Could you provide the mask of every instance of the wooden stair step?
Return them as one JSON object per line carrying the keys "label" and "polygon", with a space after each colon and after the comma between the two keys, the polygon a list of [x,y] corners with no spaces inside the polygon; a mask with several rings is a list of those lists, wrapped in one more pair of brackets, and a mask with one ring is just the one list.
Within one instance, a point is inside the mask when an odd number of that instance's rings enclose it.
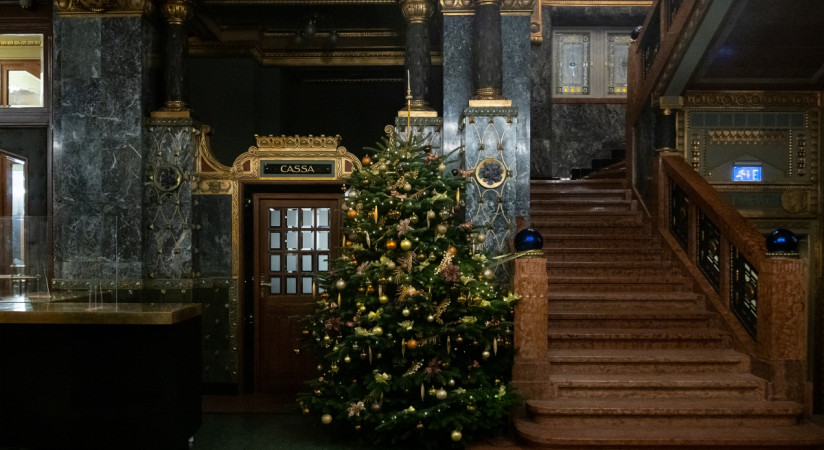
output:
{"label": "wooden stair step", "polygon": [[675,426],[723,426],[727,427],[750,426],[786,426],[795,425],[803,411],[802,405],[789,401],[775,401],[744,399],[729,399],[613,398],[563,398],[550,400],[528,400],[526,404],[529,415],[536,423],[558,426],[594,426],[623,425],[628,427],[650,425],[656,425],[664,427]]}
{"label": "wooden stair step", "polygon": [[554,373],[549,376],[553,392],[560,398],[657,398],[680,399],[694,398],[715,399],[721,398],[730,399],[743,399],[764,400],[766,380],[745,373],[670,373],[666,374],[636,373],[614,374],[592,373],[584,374]]}
{"label": "wooden stair step", "polygon": [[690,449],[765,450],[811,450],[824,448],[824,429],[809,423],[803,423],[783,426],[735,427],[683,427],[667,426],[645,427],[629,427],[617,425],[595,427],[575,425],[568,426],[540,425],[523,418],[515,418],[514,423],[518,437],[530,444],[553,448],[566,448],[600,450],[613,450],[644,449],[653,450],[673,448],[680,450]]}
{"label": "wooden stair step", "polygon": [[530,200],[561,199],[571,199],[575,198],[586,199],[590,198],[603,199],[632,200],[632,194],[631,190],[619,188],[613,189],[595,189],[578,186],[579,187],[549,187],[537,185],[539,186],[532,186],[530,190]]}
{"label": "wooden stair step", "polygon": [[617,243],[615,247],[609,248],[577,247],[573,248],[569,247],[565,248],[544,248],[543,251],[549,261],[555,262],[566,261],[574,261],[578,262],[593,261],[608,261],[617,262],[622,261],[645,262],[650,262],[669,263],[669,257],[656,249],[651,249],[624,247]]}
{"label": "wooden stair step", "polygon": [[678,273],[676,269],[671,267],[669,262],[652,260],[648,261],[557,261],[547,260],[547,267],[548,275],[553,276],[574,276],[597,275],[609,275],[614,277],[637,276],[646,276],[666,274],[674,271]]}
{"label": "wooden stair step", "polygon": [[598,348],[602,349],[625,348],[724,348],[729,345],[730,338],[728,332],[707,328],[638,329],[632,328],[553,328],[548,331],[548,343],[551,348]]}
{"label": "wooden stair step", "polygon": [[536,180],[532,179],[530,183],[531,188],[536,188],[555,187],[565,189],[583,187],[593,189],[626,189],[629,183],[625,180],[541,180]]}
{"label": "wooden stair step", "polygon": [[750,358],[744,354],[730,349],[669,349],[665,351],[658,349],[612,349],[606,353],[600,349],[549,349],[546,356],[550,362],[550,371],[554,373],[628,373],[696,373],[709,374],[729,372],[748,372],[750,368]]}

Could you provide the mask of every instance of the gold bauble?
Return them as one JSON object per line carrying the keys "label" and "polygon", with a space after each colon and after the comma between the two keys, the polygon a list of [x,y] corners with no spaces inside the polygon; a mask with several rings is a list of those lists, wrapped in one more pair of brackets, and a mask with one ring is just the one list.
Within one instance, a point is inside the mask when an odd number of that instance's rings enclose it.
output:
{"label": "gold bauble", "polygon": [[385,294],[383,294],[379,296],[379,301],[381,304],[385,304],[388,303],[389,299],[389,297]]}
{"label": "gold bauble", "polygon": [[434,316],[430,314],[430,315],[427,316],[426,320],[429,322],[433,322],[434,320]]}
{"label": "gold bauble", "polygon": [[338,279],[336,282],[336,288],[340,290],[341,290],[345,289],[347,285],[346,281],[342,279]]}
{"label": "gold bauble", "polygon": [[369,294],[374,293],[375,289],[371,284],[369,285],[368,285],[365,292]]}
{"label": "gold bauble", "polygon": [[408,317],[411,313],[411,311],[407,308],[405,308],[402,310],[402,314],[404,317]]}
{"label": "gold bauble", "polygon": [[371,164],[372,162],[372,160],[370,156],[368,155],[364,155],[366,156],[363,156],[361,161],[363,165],[367,166]]}
{"label": "gold bauble", "polygon": [[491,356],[490,352],[485,350],[485,351],[482,352],[482,355],[483,359],[487,359]]}
{"label": "gold bauble", "polygon": [[372,331],[371,331],[373,335],[380,336],[383,334],[383,330],[380,326],[376,326],[374,327],[373,327]]}
{"label": "gold bauble", "polygon": [[347,217],[351,218],[355,218],[356,217],[358,213],[357,210],[350,208],[347,212]]}
{"label": "gold bauble", "polygon": [[350,363],[351,361],[351,359],[347,354],[344,358],[344,362],[346,363]]}
{"label": "gold bauble", "polygon": [[457,248],[454,246],[449,246],[447,250],[452,256],[455,256],[457,253]]}
{"label": "gold bauble", "polygon": [[407,341],[406,345],[408,349],[415,349],[418,347],[418,343],[415,339],[411,339]]}
{"label": "gold bauble", "polygon": [[424,425],[422,423],[418,423],[416,426],[416,428],[420,430],[424,428]]}
{"label": "gold bauble", "polygon": [[324,414],[321,418],[321,422],[326,425],[330,424],[332,421],[332,416],[329,414]]}
{"label": "gold bauble", "polygon": [[451,434],[451,439],[455,442],[457,442],[461,440],[462,439],[462,435],[461,431],[457,430],[453,430]]}
{"label": "gold bauble", "polygon": [[435,396],[438,400],[443,400],[447,398],[448,394],[446,390],[444,389],[440,389],[436,391]]}
{"label": "gold bauble", "polygon": [[387,241],[385,245],[388,250],[393,250],[397,248],[397,242],[391,239]]}
{"label": "gold bauble", "polygon": [[412,246],[412,242],[408,239],[403,239],[400,244],[400,247],[404,250],[410,250]]}

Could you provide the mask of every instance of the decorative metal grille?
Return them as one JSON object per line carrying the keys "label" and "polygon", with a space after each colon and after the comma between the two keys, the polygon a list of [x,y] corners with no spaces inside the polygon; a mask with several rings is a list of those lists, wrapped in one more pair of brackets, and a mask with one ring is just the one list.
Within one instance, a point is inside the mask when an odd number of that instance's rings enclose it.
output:
{"label": "decorative metal grille", "polygon": [[690,204],[689,199],[680,187],[672,181],[670,188],[670,232],[681,245],[684,250],[688,251],[688,238],[690,220],[689,215]]}
{"label": "decorative metal grille", "polygon": [[732,256],[733,269],[731,272],[730,299],[730,308],[750,335],[755,339],[757,332],[757,320],[758,274],[756,270],[749,262],[741,252],[733,246],[732,251]]}
{"label": "decorative metal grille", "polygon": [[698,228],[698,257],[697,265],[701,271],[713,287],[718,291],[720,290],[720,233],[718,229],[711,220],[699,211]]}

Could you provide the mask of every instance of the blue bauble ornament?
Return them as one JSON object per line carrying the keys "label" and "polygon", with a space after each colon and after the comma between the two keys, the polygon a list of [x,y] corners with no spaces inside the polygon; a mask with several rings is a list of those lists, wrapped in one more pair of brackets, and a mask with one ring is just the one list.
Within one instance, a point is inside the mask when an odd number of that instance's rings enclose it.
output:
{"label": "blue bauble ornament", "polygon": [[792,232],[785,229],[776,229],[767,236],[766,241],[766,245],[768,253],[798,253],[798,237]]}
{"label": "blue bauble ornament", "polygon": [[536,230],[532,228],[525,228],[517,233],[514,240],[515,249],[518,251],[539,250],[543,248],[543,239],[540,233]]}

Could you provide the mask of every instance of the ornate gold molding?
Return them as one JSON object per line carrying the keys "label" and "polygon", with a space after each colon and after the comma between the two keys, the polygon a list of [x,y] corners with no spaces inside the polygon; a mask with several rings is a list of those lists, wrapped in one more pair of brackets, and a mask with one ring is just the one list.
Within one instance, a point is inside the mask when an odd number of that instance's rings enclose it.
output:
{"label": "ornate gold molding", "polygon": [[151,15],[154,11],[155,7],[151,0],[54,0],[54,6],[59,16],[90,15],[105,14],[106,17]]}
{"label": "ornate gold molding", "polygon": [[730,129],[713,130],[706,130],[706,132],[711,144],[731,145],[729,144],[744,145],[761,145],[771,142],[779,142],[786,140],[788,133],[784,130],[758,130],[744,129],[740,130]]}
{"label": "ornate gold molding", "polygon": [[446,15],[473,15],[475,7],[480,4],[487,3],[499,3],[502,14],[509,15],[532,15],[534,3],[539,0],[439,0],[442,12]]}
{"label": "ornate gold molding", "polygon": [[434,10],[434,4],[429,0],[399,0],[401,10],[406,20],[411,23],[424,23],[432,17]]}
{"label": "ornate gold molding", "polygon": [[547,6],[566,6],[587,7],[610,6],[614,7],[623,6],[632,6],[651,7],[653,0],[544,0],[540,2]]}
{"label": "ornate gold molding", "polygon": [[690,91],[683,96],[685,108],[711,107],[716,108],[770,107],[775,108],[804,108],[821,106],[821,92],[773,91],[733,91],[721,92],[717,91],[709,92]]}
{"label": "ornate gold molding", "polygon": [[194,15],[195,9],[195,4],[190,0],[164,0],[161,7],[161,12],[168,25],[181,25],[191,20]]}

